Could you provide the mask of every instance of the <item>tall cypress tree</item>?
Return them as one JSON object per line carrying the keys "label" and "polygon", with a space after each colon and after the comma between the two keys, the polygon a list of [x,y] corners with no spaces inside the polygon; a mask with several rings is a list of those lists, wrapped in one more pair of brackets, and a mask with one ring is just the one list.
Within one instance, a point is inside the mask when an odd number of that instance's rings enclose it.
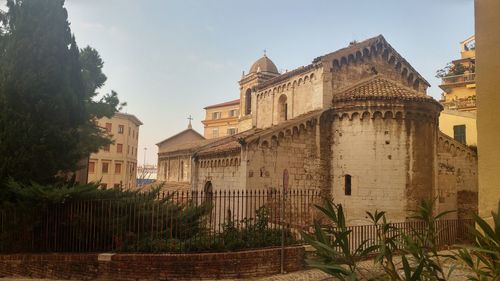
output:
{"label": "tall cypress tree", "polygon": [[[85,157],[103,143],[109,142],[93,122],[98,115],[92,112],[92,97],[89,91],[88,78],[84,78],[80,61],[80,53],[70,29],[63,0],[7,0],[8,11],[2,15],[3,25],[0,42],[0,181],[10,178],[24,182],[34,181],[41,183],[53,182],[57,174],[75,170],[79,160]],[[107,106],[107,115],[112,115],[118,102],[115,94],[114,99],[101,101],[103,106]],[[88,136],[97,132],[96,138]]]}

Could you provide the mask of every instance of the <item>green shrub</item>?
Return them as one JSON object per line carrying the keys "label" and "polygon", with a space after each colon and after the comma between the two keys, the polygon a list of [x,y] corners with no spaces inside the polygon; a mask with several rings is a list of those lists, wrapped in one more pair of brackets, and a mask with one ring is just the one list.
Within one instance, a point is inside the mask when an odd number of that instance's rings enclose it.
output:
{"label": "green shrub", "polygon": [[269,224],[269,214],[267,208],[261,207],[256,212],[256,218],[248,218],[238,221],[229,220],[223,223],[221,232],[214,233],[207,229],[199,230],[196,234],[189,237],[179,237],[176,239],[152,239],[146,234],[143,239],[138,241],[134,240],[124,247],[121,248],[122,251],[151,252],[219,252],[277,246],[281,246],[283,235],[287,246],[297,243],[292,234],[289,230],[283,230],[279,228],[271,228]]}
{"label": "green shrub", "polygon": [[473,214],[473,218],[476,223],[477,228],[469,226],[469,230],[474,236],[474,242],[472,246],[461,246],[461,249],[457,252],[457,256],[467,267],[473,274],[468,276],[469,280],[476,280],[480,281],[493,280],[500,280],[500,201],[498,204],[497,212],[492,212],[493,223],[493,227],[491,226],[483,219],[476,214]]}
{"label": "green shrub", "polygon": [[358,269],[356,261],[361,257],[365,257],[375,250],[376,246],[370,246],[365,249],[362,248],[369,242],[364,240],[352,253],[349,242],[349,236],[351,232],[347,227],[344,213],[342,205],[335,205],[331,200],[325,200],[324,207],[315,205],[326,217],[330,223],[323,226],[317,221],[314,222],[314,234],[309,234],[302,231],[302,236],[306,242],[316,249],[315,258],[306,260],[306,263],[311,267],[317,268],[341,280],[358,280],[361,274]]}
{"label": "green shrub", "polygon": [[[313,234],[302,233],[304,240],[316,249],[315,258],[306,260],[307,264],[312,267],[317,268],[341,280],[450,280],[453,267],[447,272],[443,269],[444,260],[455,260],[454,256],[441,254],[438,247],[437,238],[441,229],[436,229],[436,221],[450,212],[444,212],[434,216],[434,201],[423,201],[419,204],[419,208],[411,218],[421,223],[425,227],[421,229],[411,229],[409,234],[401,232],[387,221],[385,212],[366,212],[377,230],[375,241],[365,240],[352,252],[350,248],[349,239],[351,232],[347,227],[342,205],[336,205],[330,201],[326,201],[324,207],[316,206],[326,217],[329,222],[327,225],[321,225],[315,221]],[[371,254],[375,254],[374,262],[382,266],[383,270],[382,274],[375,272],[366,272],[358,268],[357,261],[368,258]],[[394,260],[397,255],[401,255],[401,266]],[[487,238],[480,238],[481,241],[492,241]]]}

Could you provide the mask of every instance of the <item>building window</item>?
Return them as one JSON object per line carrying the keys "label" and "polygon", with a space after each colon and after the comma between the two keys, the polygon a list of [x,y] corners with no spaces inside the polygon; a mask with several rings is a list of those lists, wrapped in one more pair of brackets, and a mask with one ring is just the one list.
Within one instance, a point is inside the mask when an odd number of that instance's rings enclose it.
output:
{"label": "building window", "polygon": [[247,90],[245,94],[245,113],[246,115],[251,114],[251,89],[247,89]]}
{"label": "building window", "polygon": [[119,134],[123,134],[124,132],[124,125],[119,125],[118,128],[118,132]]}
{"label": "building window", "polygon": [[221,112],[213,112],[212,114],[212,118],[213,120],[220,119],[221,117]]}
{"label": "building window", "polygon": [[109,167],[109,163],[105,162],[103,162],[102,165],[102,173],[108,173]]}
{"label": "building window", "polygon": [[351,175],[347,175],[349,174],[345,175],[345,195],[350,196],[351,194]]}
{"label": "building window", "polygon": [[214,138],[218,138],[219,136],[219,130],[218,128],[214,128],[213,130],[212,128],[212,137]]}
{"label": "building window", "polygon": [[107,184],[105,183],[101,183],[100,186],[102,189],[106,190],[107,188]]}
{"label": "building window", "polygon": [[239,113],[237,109],[232,109],[234,110],[230,110],[228,115],[230,116],[228,117],[236,117],[240,114]]}
{"label": "building window", "polygon": [[112,132],[112,124],[110,123],[106,123],[105,126],[107,132],[110,133]]}
{"label": "building window", "polygon": [[278,101],[278,105],[279,119],[280,122],[285,121],[288,119],[287,108],[287,96],[285,95],[281,95]]}
{"label": "building window", "polygon": [[117,153],[122,153],[123,149],[123,144],[117,144]]}
{"label": "building window", "polygon": [[103,149],[104,151],[109,152],[110,150],[110,145],[108,144],[104,146]]}
{"label": "building window", "polygon": [[127,154],[130,154],[130,145],[128,145],[127,148]]}
{"label": "building window", "polygon": [[466,144],[466,126],[464,125],[457,125],[453,127],[454,131],[454,139],[461,143]]}
{"label": "building window", "polygon": [[229,135],[233,135],[237,133],[237,128],[228,128],[227,130],[227,134]]}
{"label": "building window", "polygon": [[116,189],[120,189],[121,187],[121,185],[119,184],[114,184],[113,188],[114,187]]}
{"label": "building window", "polygon": [[213,200],[213,187],[211,181],[207,181],[204,187],[204,201],[207,202],[211,203]]}
{"label": "building window", "polygon": [[94,173],[95,171],[95,162],[89,162],[88,167],[88,172],[90,173]]}
{"label": "building window", "polygon": [[115,174],[121,174],[121,163],[115,163]]}
{"label": "building window", "polygon": [[131,129],[132,128],[128,127],[128,136],[132,135],[131,134]]}

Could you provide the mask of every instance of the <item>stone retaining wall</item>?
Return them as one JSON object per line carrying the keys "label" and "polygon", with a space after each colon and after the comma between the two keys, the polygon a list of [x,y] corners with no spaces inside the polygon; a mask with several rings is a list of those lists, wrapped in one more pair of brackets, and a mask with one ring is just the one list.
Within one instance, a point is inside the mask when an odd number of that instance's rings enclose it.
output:
{"label": "stone retaining wall", "polygon": [[[143,254],[139,253],[119,254],[109,254],[87,253],[78,254],[68,253],[38,254],[22,254],[0,255],[0,277],[12,277],[17,276],[36,278],[91,280],[178,280],[232,278],[241,278],[265,276],[280,273],[280,248],[269,248],[265,249],[247,251],[216,253],[174,254]],[[304,247],[298,246],[296,247],[287,247],[285,251],[285,271],[290,272],[303,269]]]}

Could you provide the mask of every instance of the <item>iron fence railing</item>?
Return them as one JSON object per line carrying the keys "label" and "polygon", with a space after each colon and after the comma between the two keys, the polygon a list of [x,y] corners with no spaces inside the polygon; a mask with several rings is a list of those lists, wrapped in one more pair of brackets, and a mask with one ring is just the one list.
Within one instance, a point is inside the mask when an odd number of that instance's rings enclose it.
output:
{"label": "iron fence railing", "polygon": [[[300,242],[300,231],[310,231],[314,220],[320,220],[324,218],[313,205],[323,203],[319,190],[291,190],[284,194],[277,190],[252,190],[248,191],[181,192],[172,192],[155,194],[153,199],[150,194],[141,194],[132,198],[117,200],[84,200],[51,205],[36,210],[4,209],[0,211],[0,252],[98,252],[121,251],[190,252],[231,250],[256,247],[275,246]],[[439,220],[436,226],[439,230],[438,245],[451,245],[468,239],[465,225],[474,223],[469,220]],[[369,246],[376,242],[377,227],[372,225],[349,226],[351,233],[349,237],[352,250],[366,240],[371,240],[365,246]],[[410,229],[424,231],[424,223],[411,221],[392,224],[402,233],[411,234]]]}
{"label": "iron fence railing", "polygon": [[[436,246],[441,249],[460,244],[467,244],[471,242],[473,238],[472,233],[467,225],[474,227],[474,221],[471,219],[443,219],[435,222],[434,227],[436,229],[435,242]],[[378,233],[382,231],[382,226],[370,225],[358,225],[354,226],[348,226],[347,228],[350,232],[348,237],[350,250],[353,251],[363,244],[363,249],[365,249],[376,244],[378,237]],[[388,235],[389,236],[397,236],[396,242],[396,246],[401,249],[404,245],[404,241],[403,236],[413,236],[417,233],[423,234],[427,233],[428,225],[422,221],[407,221],[405,222],[391,223],[392,228]],[[368,241],[364,244],[362,243]]]}
{"label": "iron fence railing", "polygon": [[442,83],[443,85],[450,84],[459,83],[474,82],[475,80],[475,73],[465,73],[467,74],[454,75],[450,76],[446,76],[442,78]]}
{"label": "iron fence railing", "polygon": [[211,247],[223,248],[232,243],[234,247],[266,246],[267,244],[280,245],[282,231],[287,233],[288,244],[298,238],[298,230],[305,229],[311,225],[317,214],[313,205],[321,202],[320,192],[316,190],[291,190],[285,194],[276,190],[222,191],[208,192],[171,192],[155,194],[154,199],[148,194],[139,194],[133,198],[117,200],[89,200],[70,202],[48,206],[35,213],[28,210],[1,210],[0,215],[0,250],[15,252],[80,252],[125,251],[172,251],[177,252],[210,250]]}

